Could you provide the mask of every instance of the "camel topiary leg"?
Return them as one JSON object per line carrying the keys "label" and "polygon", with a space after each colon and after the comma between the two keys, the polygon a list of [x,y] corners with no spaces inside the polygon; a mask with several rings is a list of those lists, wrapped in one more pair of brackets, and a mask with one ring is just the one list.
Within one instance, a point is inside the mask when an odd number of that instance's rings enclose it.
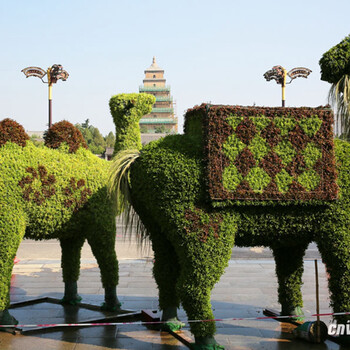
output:
{"label": "camel topiary leg", "polygon": [[102,284],[105,290],[105,301],[102,307],[103,309],[113,311],[119,311],[121,304],[117,298],[116,287],[119,279],[118,272],[118,263],[115,251],[115,229],[111,227],[111,229],[102,231],[97,229],[96,233],[94,235],[90,235],[87,239],[100,268]]}
{"label": "camel topiary leg", "polygon": [[[219,280],[225,269],[231,256],[234,239],[237,228],[237,219],[233,214],[224,216],[210,215],[197,211],[199,214],[199,220],[192,226],[200,229],[194,232],[187,232],[187,235],[181,243],[181,247],[178,252],[181,266],[181,273],[177,287],[182,304],[190,320],[210,320],[214,319],[211,304],[211,292],[214,286]],[[215,322],[197,322],[190,324],[191,331],[195,337],[195,344],[192,344],[193,349],[209,350],[223,349],[223,346],[218,345],[214,337],[216,330]]]}
{"label": "camel topiary leg", "polygon": [[81,250],[85,239],[76,235],[74,238],[64,239],[60,239],[60,242],[62,254],[61,265],[62,267],[63,279],[65,286],[65,291],[64,296],[62,300],[63,303],[75,304],[81,302],[81,298],[77,292],[77,282],[79,277],[80,271],[80,266]]}
{"label": "camel topiary leg", "polygon": [[[302,309],[303,305],[302,295],[301,290],[303,269],[303,258],[309,242],[305,242],[294,246],[278,246],[272,247],[276,265],[276,273],[278,280],[278,300],[282,307],[282,315],[288,316],[291,315],[303,315]],[[299,316],[298,320],[302,320],[304,318]]]}
{"label": "camel topiary leg", "polygon": [[[25,233],[25,218],[17,208],[11,208],[11,206],[3,207],[0,202],[1,217],[0,220],[0,324],[4,325],[9,324],[18,324],[17,320],[10,315],[7,309],[8,309],[10,302],[10,287],[13,265],[13,261],[19,245]],[[5,329],[0,329],[0,331]]]}
{"label": "camel topiary leg", "polygon": [[154,251],[155,257],[153,272],[154,277],[158,286],[159,294],[159,306],[162,311],[162,321],[167,322],[161,326],[163,330],[171,330],[173,331],[181,329],[184,324],[178,320],[177,314],[177,310],[180,304],[176,289],[176,284],[180,273],[180,269],[177,256],[173,246],[165,237],[164,233],[160,232],[152,235],[152,246]]}

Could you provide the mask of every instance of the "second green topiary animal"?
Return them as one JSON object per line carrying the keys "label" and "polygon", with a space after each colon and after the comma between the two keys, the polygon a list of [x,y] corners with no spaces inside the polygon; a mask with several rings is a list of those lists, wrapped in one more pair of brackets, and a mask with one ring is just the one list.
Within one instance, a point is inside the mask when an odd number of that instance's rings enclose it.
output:
{"label": "second green topiary animal", "polygon": [[110,164],[94,155],[84,147],[84,141],[79,130],[67,122],[55,123],[46,135],[46,146],[35,147],[19,124],[9,119],[5,119],[0,124],[0,242],[0,324],[15,323],[7,311],[9,304],[9,292],[14,256],[23,237],[39,240],[50,239],[59,239],[62,251],[62,266],[65,289],[63,303],[77,303],[81,299],[77,293],[77,281],[79,276],[81,248],[86,240],[89,244],[100,268],[102,283],[105,290],[105,308],[115,310],[120,307],[116,292],[118,281],[118,264],[115,251],[116,226],[115,221],[117,211],[107,194],[107,177]]}

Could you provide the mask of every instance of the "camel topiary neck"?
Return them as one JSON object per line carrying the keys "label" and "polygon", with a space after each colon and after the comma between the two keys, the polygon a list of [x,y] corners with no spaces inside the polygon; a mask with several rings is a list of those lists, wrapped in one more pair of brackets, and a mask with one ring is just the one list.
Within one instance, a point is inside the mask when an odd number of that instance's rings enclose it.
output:
{"label": "camel topiary neck", "polygon": [[139,126],[139,122],[142,116],[150,113],[152,109],[152,106],[155,102],[155,98],[153,95],[142,93],[141,94],[136,93],[122,94],[116,95],[111,98],[109,103],[110,109],[116,128],[116,140],[114,150],[114,154],[122,150],[131,149],[136,149],[140,150],[142,148],[141,139],[141,135]]}

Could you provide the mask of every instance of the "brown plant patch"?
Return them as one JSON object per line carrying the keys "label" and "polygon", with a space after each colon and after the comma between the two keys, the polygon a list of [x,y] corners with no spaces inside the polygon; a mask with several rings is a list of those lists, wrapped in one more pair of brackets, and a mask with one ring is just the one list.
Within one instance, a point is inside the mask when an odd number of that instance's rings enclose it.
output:
{"label": "brown plant patch", "polygon": [[276,127],[274,123],[272,122],[261,132],[261,136],[266,139],[271,148],[275,147],[280,141],[281,140],[280,129]]}
{"label": "brown plant patch", "polygon": [[[23,190],[22,196],[25,201],[32,201],[38,205],[42,205],[45,201],[47,199],[53,196],[57,192],[53,186],[56,181],[54,174],[48,175],[47,171],[45,167],[41,165],[39,165],[37,170],[32,167],[28,167],[25,171],[31,175],[23,176],[22,179],[17,183]],[[33,189],[33,183],[35,180],[40,181],[39,189]]]}
{"label": "brown plant patch", "polygon": [[255,166],[256,162],[253,155],[250,150],[246,147],[237,157],[234,164],[242,175],[245,177],[249,172],[251,168]]}
{"label": "brown plant patch", "polygon": [[289,139],[290,141],[297,151],[302,151],[310,141],[310,137],[306,135],[304,131],[301,129],[299,125],[297,125],[293,131],[289,132]]}
{"label": "brown plant patch", "polygon": [[210,218],[209,223],[205,222],[206,221],[204,217],[203,211],[198,208],[193,209],[195,210],[187,210],[185,213],[185,218],[189,223],[185,228],[186,233],[189,234],[197,232],[199,236],[199,240],[204,243],[206,242],[208,238],[211,233],[216,239],[220,236],[218,234],[221,223],[223,219],[220,214],[209,214]]}
{"label": "brown plant patch", "polygon": [[[266,172],[270,177],[273,177],[282,170],[282,162],[280,158],[272,151],[271,151],[261,160],[260,165]],[[267,188],[266,191],[268,190]]]}
{"label": "brown plant patch", "polygon": [[250,119],[246,118],[236,127],[235,133],[241,141],[248,145],[249,145],[250,141],[253,139],[256,134],[256,128],[254,124]]}
{"label": "brown plant patch", "polygon": [[294,177],[300,176],[299,175],[303,172],[304,172],[306,165],[303,157],[301,154],[297,154],[289,164],[287,165],[286,170],[288,173]]}
{"label": "brown plant patch", "polygon": [[64,206],[68,208],[69,208],[73,207],[73,211],[76,212],[81,208],[85,205],[84,204],[88,201],[88,195],[89,197],[92,193],[92,192],[89,188],[85,187],[85,180],[81,179],[77,181],[73,176],[69,181],[69,185],[63,189],[63,192],[66,197],[68,197],[64,202]]}

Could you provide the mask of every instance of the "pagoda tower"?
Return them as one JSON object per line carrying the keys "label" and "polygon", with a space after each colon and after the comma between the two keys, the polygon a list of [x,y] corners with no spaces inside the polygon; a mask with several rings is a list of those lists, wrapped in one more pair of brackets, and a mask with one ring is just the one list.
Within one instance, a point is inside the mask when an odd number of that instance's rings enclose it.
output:
{"label": "pagoda tower", "polygon": [[142,92],[154,95],[156,97],[156,101],[152,109],[151,113],[141,118],[140,123],[141,133],[177,133],[178,130],[177,119],[174,114],[173,99],[170,93],[170,86],[166,84],[166,80],[164,77],[164,70],[157,65],[155,57],[153,57],[152,65],[144,71],[145,75],[145,79],[143,81],[143,85],[139,87],[139,92]]}

